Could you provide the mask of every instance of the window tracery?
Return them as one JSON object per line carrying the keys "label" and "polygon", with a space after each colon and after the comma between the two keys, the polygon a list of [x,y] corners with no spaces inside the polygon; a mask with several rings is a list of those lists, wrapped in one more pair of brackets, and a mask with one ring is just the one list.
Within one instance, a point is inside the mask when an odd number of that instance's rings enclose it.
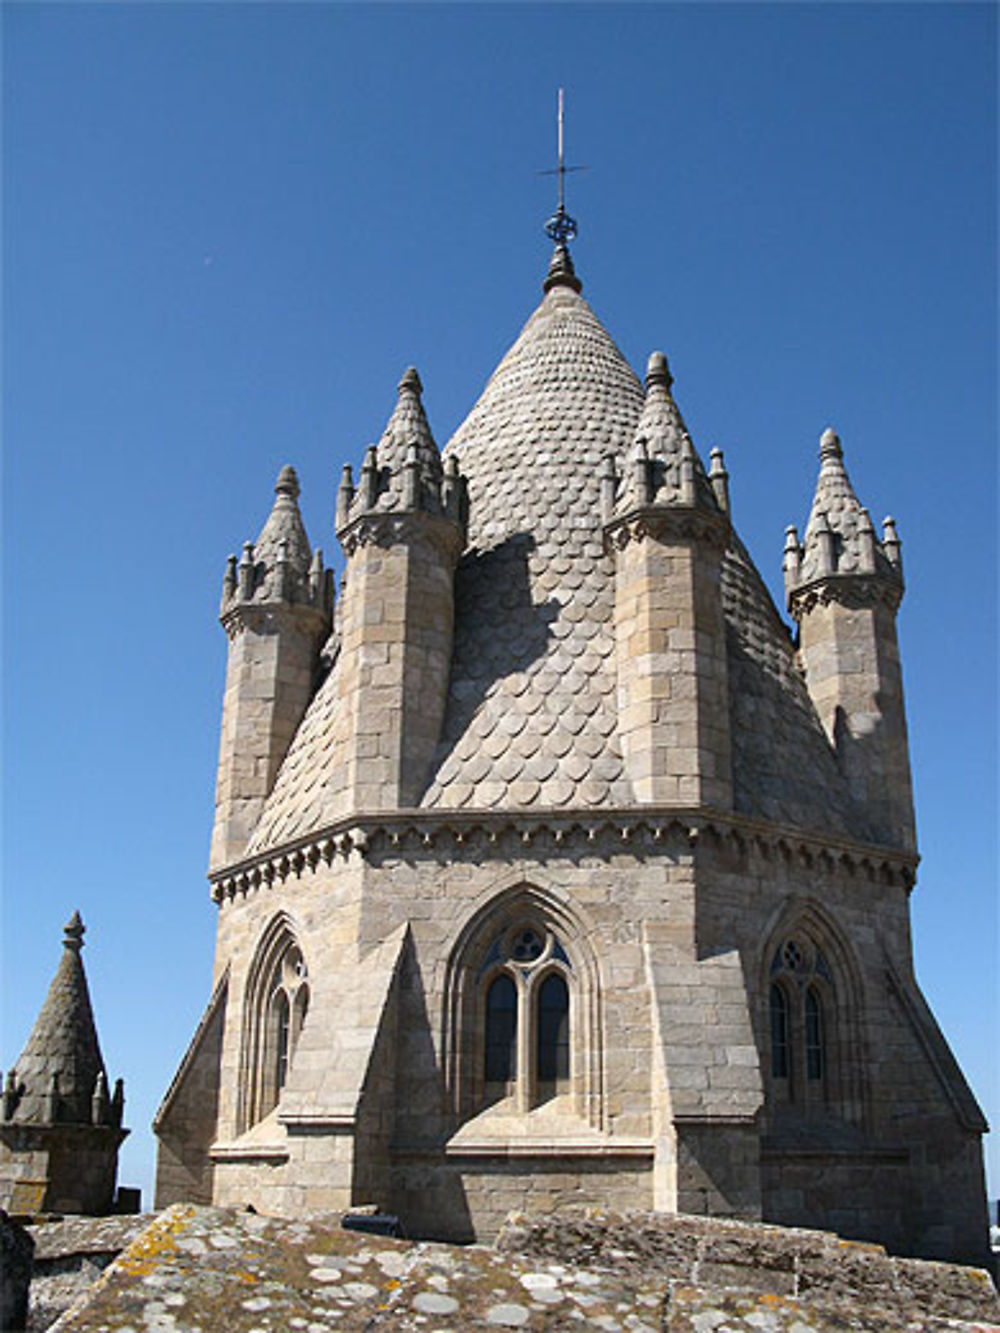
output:
{"label": "window tracery", "polygon": [[248,976],[244,1026],[242,1095],[239,1119],[241,1129],[247,1129],[270,1113],[278,1103],[293,1063],[295,1050],[308,1012],[310,993],[306,961],[286,918],[278,918],[264,934]]}
{"label": "window tracery", "polygon": [[849,951],[836,928],[818,904],[808,902],[789,912],[764,947],[761,1029],[766,1045],[764,1066],[767,1071],[770,1104],[776,1113],[832,1113],[847,1120],[862,1121],[865,1114],[860,977]]}
{"label": "window tracery", "polygon": [[576,918],[576,909],[551,892],[522,884],[497,895],[472,916],[460,933],[450,955],[445,983],[444,1044],[446,1075],[457,1121],[461,1123],[493,1104],[507,1101],[514,1111],[526,1111],[558,1096],[568,1096],[570,1109],[598,1127],[603,1117],[603,1063],[601,1051],[601,993],[591,931]]}

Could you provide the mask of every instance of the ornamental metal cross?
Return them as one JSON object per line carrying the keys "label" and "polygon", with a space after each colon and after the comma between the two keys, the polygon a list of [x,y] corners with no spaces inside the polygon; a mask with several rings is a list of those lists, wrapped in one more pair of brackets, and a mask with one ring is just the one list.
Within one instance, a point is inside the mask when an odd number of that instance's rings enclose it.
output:
{"label": "ornamental metal cross", "polygon": [[557,212],[545,223],[545,231],[557,245],[564,245],[576,236],[578,230],[576,221],[566,212],[564,199],[565,193],[565,177],[568,173],[587,169],[586,166],[566,166],[564,162],[564,90],[560,86],[558,96],[558,119],[557,126],[558,164],[556,168],[539,172],[538,175],[556,175],[558,179],[558,203]]}

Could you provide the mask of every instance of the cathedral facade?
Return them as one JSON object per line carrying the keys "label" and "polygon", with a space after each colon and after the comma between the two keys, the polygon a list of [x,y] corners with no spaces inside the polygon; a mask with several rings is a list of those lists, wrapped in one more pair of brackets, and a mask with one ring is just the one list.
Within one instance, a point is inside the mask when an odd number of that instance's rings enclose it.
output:
{"label": "cathedral facade", "polygon": [[896,617],[903,590],[900,544],[891,519],[878,534],[852,489],[838,436],[823,434],[815,499],[803,535],[787,530],[784,563],[789,629],[734,530],[722,453],[703,461],[676,406],[667,359],[654,352],[642,383],[587,304],[565,243],[557,244],[539,305],[442,454],[431,435],[415,370],[405,372],[384,434],[340,485],[335,526],[346,564],[339,592],[303,530],[294,470],[282,469],[271,516],[225,572],[221,617],[229,642],[210,880],[219,917],[213,995],[159,1112],[158,1205],[188,1198],[285,1214],[371,1203],[399,1215],[408,1234],[459,1240],[491,1237],[508,1211],[584,1204],[734,1216],[831,1229],[906,1253],[981,1262],[987,1250],[980,1111],[914,980],[907,909],[917,861]]}

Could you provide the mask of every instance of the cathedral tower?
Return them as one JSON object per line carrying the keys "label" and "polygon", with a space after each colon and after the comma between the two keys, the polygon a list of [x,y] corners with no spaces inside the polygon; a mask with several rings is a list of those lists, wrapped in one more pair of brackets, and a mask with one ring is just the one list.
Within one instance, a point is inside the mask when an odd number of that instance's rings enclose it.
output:
{"label": "cathedral tower", "polygon": [[918,988],[911,960],[908,905],[917,870],[894,614],[903,588],[893,527],[878,542],[848,483],[836,437],[825,437],[819,489],[803,545],[790,534],[785,572],[797,643],[734,529],[722,453],[712,450],[708,471],[676,403],[666,357],[654,352],[643,385],[585,299],[567,247],[576,228],[562,206],[548,227],[556,246],[537,306],[440,456],[429,429],[416,371],[406,371],[386,431],[341,482],[335,524],[346,562],[336,617],[319,560],[310,560],[288,471],[264,534],[227,575],[222,619],[231,638],[210,887],[219,912],[213,995],[159,1113],[158,1204],[188,1197],[281,1213],[373,1203],[400,1216],[408,1234],[466,1240],[493,1236],[509,1210],[576,1203],[746,1217],[834,1229],[906,1253],[981,1261],[987,1251],[979,1111]]}

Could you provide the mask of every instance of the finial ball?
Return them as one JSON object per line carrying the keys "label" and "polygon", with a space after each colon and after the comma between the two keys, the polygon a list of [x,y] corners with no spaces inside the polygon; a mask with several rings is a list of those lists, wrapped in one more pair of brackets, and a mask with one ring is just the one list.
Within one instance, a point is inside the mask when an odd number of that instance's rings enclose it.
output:
{"label": "finial ball", "polygon": [[291,465],[285,464],[279,474],[275,486],[276,494],[288,495],[293,499],[297,499],[300,493],[300,487],[296,471]]}
{"label": "finial ball", "polygon": [[822,434],[820,442],[820,457],[842,457],[841,441],[835,430],[831,427],[827,427]]}
{"label": "finial ball", "polygon": [[649,356],[645,380],[647,388],[654,384],[660,384],[668,388],[672,385],[673,379],[667,358],[662,351],[653,351]]}
{"label": "finial ball", "polygon": [[405,370],[397,387],[400,392],[409,391],[414,393],[418,396],[421,395],[423,387],[419,374],[414,366],[409,366]]}

